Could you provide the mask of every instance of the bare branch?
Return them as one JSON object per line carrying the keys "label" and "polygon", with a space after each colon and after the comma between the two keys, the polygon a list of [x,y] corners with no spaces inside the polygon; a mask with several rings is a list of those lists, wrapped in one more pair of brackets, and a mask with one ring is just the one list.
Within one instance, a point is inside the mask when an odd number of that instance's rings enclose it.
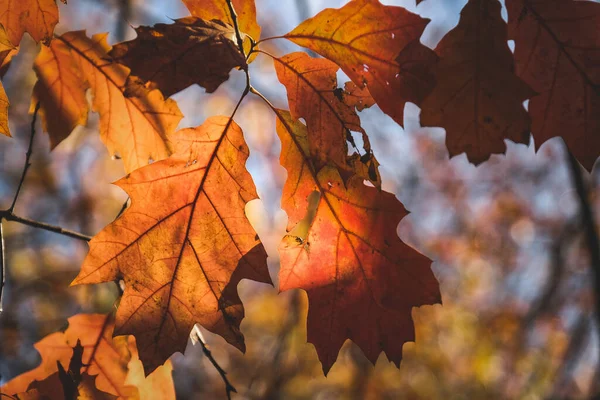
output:
{"label": "bare branch", "polygon": [[589,191],[581,171],[581,167],[576,159],[566,147],[567,160],[572,178],[579,200],[580,214],[581,222],[583,226],[588,249],[590,257],[590,266],[592,270],[595,296],[595,313],[597,321],[597,326],[600,330],[600,248],[598,235],[596,230],[593,212],[588,199]]}
{"label": "bare branch", "polygon": [[56,233],[73,238],[89,242],[92,238],[92,237],[67,229],[63,228],[59,226],[52,225],[22,217],[16,215],[9,210],[0,211],[0,219],[4,219],[7,221],[16,222],[25,225],[44,230]]}
{"label": "bare branch", "polygon": [[193,331],[193,334],[195,334],[195,338],[192,337],[192,342],[199,342],[202,348],[204,354],[214,367],[217,371],[221,377],[225,385],[226,395],[228,400],[231,400],[231,393],[237,393],[236,389],[230,382],[227,377],[227,373],[218,363],[214,358],[210,350],[208,349],[201,336],[201,332],[195,324]]}
{"label": "bare branch", "polygon": [[0,314],[3,310],[3,291],[5,284],[5,248],[3,228],[3,221],[0,216]]}
{"label": "bare branch", "polygon": [[8,210],[11,214],[14,210],[17,200],[21,190],[28,170],[31,165],[30,160],[32,153],[32,149],[35,133],[35,126],[38,112],[41,104],[39,100],[36,104],[33,115],[31,125],[31,130],[29,144],[28,149],[26,153],[26,158],[25,163],[20,181],[17,188],[12,204]]}

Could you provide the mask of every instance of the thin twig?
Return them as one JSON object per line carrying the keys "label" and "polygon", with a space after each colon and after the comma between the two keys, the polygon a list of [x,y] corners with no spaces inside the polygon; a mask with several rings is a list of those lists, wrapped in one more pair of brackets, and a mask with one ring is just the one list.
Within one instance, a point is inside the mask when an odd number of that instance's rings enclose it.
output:
{"label": "thin twig", "polygon": [[0,314],[3,310],[3,297],[4,291],[3,291],[5,284],[5,248],[3,228],[3,221],[0,217]]}
{"label": "thin twig", "polygon": [[4,219],[7,221],[16,222],[25,225],[44,230],[56,233],[73,238],[89,242],[92,238],[92,237],[67,229],[63,228],[59,226],[52,225],[41,222],[18,216],[8,210],[0,210],[0,219]]}
{"label": "thin twig", "polygon": [[35,126],[38,112],[40,108],[41,103],[38,101],[36,104],[33,115],[31,125],[31,130],[29,144],[28,149],[26,153],[26,159],[21,178],[18,185],[13,201],[9,209],[8,209],[11,214],[13,212],[19,195],[21,190],[28,170],[31,165],[30,160],[32,153],[32,149],[35,133]]}
{"label": "thin twig", "polygon": [[579,200],[581,222],[583,226],[590,257],[590,266],[592,270],[596,303],[595,306],[595,311],[598,329],[600,329],[600,247],[598,235],[596,230],[593,212],[588,199],[589,190],[582,174],[580,165],[576,159],[567,148],[567,159],[573,181]]}
{"label": "thin twig", "polygon": [[[202,348],[203,352],[205,356],[211,363],[220,375],[225,385],[226,394],[228,400],[231,400],[231,393],[237,393],[236,389],[227,378],[227,373],[218,363],[213,356],[211,352],[206,345],[198,333],[200,332],[196,332],[197,340],[200,344]],[[198,329],[195,325],[194,330]]]}

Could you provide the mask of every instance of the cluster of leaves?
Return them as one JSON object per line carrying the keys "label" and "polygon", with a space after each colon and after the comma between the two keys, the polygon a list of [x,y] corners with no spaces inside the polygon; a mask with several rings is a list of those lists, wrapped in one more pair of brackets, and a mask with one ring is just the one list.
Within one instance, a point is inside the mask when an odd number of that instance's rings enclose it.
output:
{"label": "cluster of leaves", "polygon": [[[249,93],[262,98],[277,117],[277,133],[282,145],[280,161],[288,173],[281,204],[288,216],[288,233],[280,242],[280,290],[303,289],[309,294],[308,339],[315,346],[326,374],[347,338],[357,344],[372,363],[382,351],[398,366],[404,343],[415,339],[411,308],[441,302],[440,288],[430,268],[431,261],[401,241],[396,226],[408,213],[395,196],[382,190],[378,164],[358,112],[375,104],[401,126],[407,101],[421,107],[421,125],[444,127],[450,156],[464,153],[476,165],[505,150],[505,139],[527,144],[532,132],[538,146],[552,137],[562,136],[572,154],[590,171],[599,154],[600,102],[600,43],[595,30],[600,22],[600,5],[589,1],[559,0],[507,0],[508,24],[502,19],[499,0],[468,0],[457,26],[432,50],[419,42],[429,21],[400,7],[386,6],[375,0],[354,0],[339,9],[325,9],[283,36],[261,40],[254,0],[183,0],[192,15],[166,24],[137,28],[137,39],[109,47],[104,33],[89,37],[82,31],[52,34],[59,17],[55,1],[7,0],[0,7],[0,74],[7,69],[25,31],[43,44],[33,66],[38,78],[31,105],[38,104],[43,124],[53,147],[68,137],[77,125],[85,125],[90,109],[85,93],[91,92],[91,107],[100,115],[100,136],[112,156],[122,158],[127,175],[116,183],[131,197],[131,207],[90,241],[90,250],[73,285],[124,280],[125,288],[115,318],[115,335],[134,335],[145,374],[154,373],[174,352],[183,352],[194,324],[199,324],[243,351],[245,347],[240,325],[245,312],[236,287],[242,278],[270,284],[264,247],[245,215],[245,205],[258,195],[245,165],[249,152],[240,127],[234,121],[235,112]],[[236,67],[246,73],[247,83],[232,115],[210,117],[199,127],[175,130],[183,115],[170,96],[196,83],[213,93]],[[51,379],[81,392],[93,373],[95,346],[88,358],[74,339],[90,334],[82,331],[68,340],[64,355],[44,357],[51,367],[26,379]],[[272,58],[278,79],[287,89],[289,110],[276,109],[252,84],[248,65],[260,55]],[[323,56],[319,59],[301,51],[277,57],[260,48],[261,42],[284,38]],[[0,86],[0,131],[8,136],[8,100]],[[96,377],[97,389],[122,397],[127,395],[114,387],[106,389]],[[336,76],[339,68],[352,80],[339,87]],[[352,132],[362,135],[362,149],[358,148]],[[21,393],[28,388],[23,384],[6,392]],[[45,387],[42,383],[28,387],[41,393]],[[515,40],[514,55],[506,41]]]}

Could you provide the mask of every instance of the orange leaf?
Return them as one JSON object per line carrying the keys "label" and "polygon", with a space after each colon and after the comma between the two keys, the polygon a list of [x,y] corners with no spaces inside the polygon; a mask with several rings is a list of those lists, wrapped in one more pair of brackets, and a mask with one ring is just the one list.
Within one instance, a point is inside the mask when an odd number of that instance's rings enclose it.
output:
{"label": "orange leaf", "polygon": [[[396,60],[399,53],[410,43],[418,39],[429,21],[400,7],[384,6],[376,0],[354,0],[339,9],[325,9],[314,17],[303,22],[284,37],[302,46],[306,47],[337,63],[356,85],[362,89],[365,85],[382,110],[393,118],[397,123],[402,124],[404,106],[407,101],[418,103],[427,93],[431,84],[429,77],[421,74],[423,71],[400,65]],[[425,48],[415,53],[420,55],[428,50]],[[423,46],[417,41],[413,46]]]}
{"label": "orange leaf", "polygon": [[94,387],[101,391],[115,395],[122,399],[141,398],[138,394],[138,389],[141,395],[150,380],[159,377],[164,387],[165,399],[174,398],[174,388],[172,380],[165,372],[170,373],[170,366],[163,367],[144,380],[134,371],[137,353],[135,342],[125,337],[112,338],[114,325],[109,316],[94,314],[81,314],[69,318],[69,326],[65,331],[52,334],[46,337],[34,345],[42,357],[42,362],[38,367],[15,378],[1,388],[2,393],[13,394],[27,391],[32,381],[42,381],[58,371],[57,362],[66,368],[70,363],[73,353],[73,349],[79,340],[83,348],[82,361],[84,365],[82,369],[85,373],[95,377]]}
{"label": "orange leaf", "polygon": [[[274,58],[276,71],[280,81],[286,86],[290,108],[293,118],[305,118],[308,130],[309,153],[318,170],[330,161],[342,170],[351,174],[357,173],[362,177],[373,182],[377,187],[381,187],[381,181],[377,167],[379,165],[372,154],[368,138],[364,130],[360,125],[360,120],[354,108],[344,103],[337,91],[337,81],[336,74],[339,67],[329,60],[313,58],[302,52],[297,52],[278,58]],[[347,140],[354,142],[350,131],[360,132],[363,138],[365,154],[362,158],[358,153],[348,156]]]}
{"label": "orange leaf", "polygon": [[277,132],[282,142],[281,163],[288,172],[288,178],[283,189],[282,206],[289,218],[288,229],[295,227],[283,240],[279,248],[281,259],[280,290],[299,288],[307,290],[309,301],[308,326],[308,340],[315,345],[326,374],[337,357],[337,353],[346,339],[352,339],[362,350],[373,364],[382,350],[398,366],[402,356],[402,344],[414,339],[414,327],[411,317],[411,307],[442,302],[438,284],[430,269],[430,261],[401,241],[396,232],[397,225],[407,212],[394,195],[364,185],[361,178],[354,176],[344,183],[337,169],[328,165],[317,172],[311,167],[307,152],[307,128],[284,111],[276,111],[278,115]]}
{"label": "orange leaf", "polygon": [[53,40],[49,47],[43,46],[35,61],[34,66],[38,79],[34,87],[34,95],[41,105],[40,110],[44,131],[49,133],[52,149],[69,136],[76,126],[86,124],[89,110],[86,94],[89,84],[78,67],[71,55],[70,49],[62,40]]}
{"label": "orange leaf", "polygon": [[245,165],[249,152],[240,128],[228,117],[211,117],[199,128],[181,130],[173,136],[178,147],[174,156],[139,169],[116,183],[130,195],[132,204],[122,216],[94,237],[90,243],[90,251],[74,284],[98,283],[124,278],[126,286],[116,317],[116,334],[133,334],[136,338],[141,359],[148,374],[176,352],[183,352],[193,325],[197,323],[220,335],[241,350],[245,348],[239,327],[244,311],[237,293],[237,282],[246,278],[270,284],[264,248],[246,217],[244,209],[247,202],[257,197],[254,185]]}
{"label": "orange leaf", "polygon": [[[58,21],[58,9],[55,0],[3,0],[0,3],[0,24],[4,26],[7,32],[10,42],[15,45],[19,44],[24,33],[28,32],[36,42],[42,41],[48,44],[52,38],[54,28]],[[66,5],[66,0],[62,0]]]}
{"label": "orange leaf", "polygon": [[[16,53],[16,49],[9,40],[6,31],[2,25],[0,25],[0,69],[5,66],[5,61],[8,62],[12,54]],[[10,133],[8,123],[8,112],[9,102],[1,82],[0,83],[0,133],[10,137]],[[0,77],[3,75],[0,71]]]}
{"label": "orange leaf", "polygon": [[554,136],[561,136],[573,154],[587,170],[591,170],[600,153],[600,36],[598,32],[600,24],[600,4],[590,1],[552,0],[507,0],[506,4],[509,12],[509,38],[515,40],[515,58],[517,74],[539,94],[531,99],[528,107],[532,122],[532,130],[537,147]]}
{"label": "orange leaf", "polygon": [[[223,21],[232,26],[234,25],[226,0],[182,0],[192,15],[207,20],[215,19]],[[240,30],[256,41],[259,41],[261,29],[256,20],[256,10],[254,0],[233,0],[232,2],[237,15],[238,22]]]}
{"label": "orange leaf", "polygon": [[115,45],[109,54],[118,62],[130,68],[132,74],[150,82],[150,88],[158,88],[165,96],[169,96],[186,88],[195,83],[205,88],[208,93],[212,93],[229,78],[229,71],[236,67],[247,68],[245,58],[235,43],[236,37],[233,28],[219,21],[206,21],[192,16],[176,20],[174,24],[158,24],[153,27],[136,27],[137,39]]}
{"label": "orange leaf", "polygon": [[[36,93],[42,102],[42,111],[44,116],[52,115],[58,121],[50,122],[45,118],[44,123],[55,146],[73,126],[84,121],[84,105],[80,103],[84,88],[89,86],[92,90],[94,110],[100,114],[100,134],[110,153],[123,158],[126,171],[130,172],[153,161],[164,159],[171,154],[168,136],[174,132],[182,116],[175,102],[169,99],[165,100],[158,90],[138,90],[137,96],[126,97],[128,69],[111,61],[107,54],[110,48],[106,43],[106,34],[94,35],[90,40],[82,31],[66,33],[52,41],[50,53],[42,52],[36,61],[36,69],[41,83],[36,86]],[[56,70],[58,63],[60,68]]]}
{"label": "orange leaf", "polygon": [[446,129],[446,142],[450,156],[466,152],[468,159],[476,164],[486,161],[492,153],[503,153],[506,149],[504,139],[509,139],[515,142],[528,144],[530,132],[530,121],[522,102],[535,94],[521,79],[515,75],[512,54],[507,44],[506,24],[500,15],[501,5],[497,0],[470,0],[462,11],[458,25],[444,37],[435,50],[440,58],[435,69],[436,86],[431,93],[421,104],[421,122],[423,126],[439,126]]}

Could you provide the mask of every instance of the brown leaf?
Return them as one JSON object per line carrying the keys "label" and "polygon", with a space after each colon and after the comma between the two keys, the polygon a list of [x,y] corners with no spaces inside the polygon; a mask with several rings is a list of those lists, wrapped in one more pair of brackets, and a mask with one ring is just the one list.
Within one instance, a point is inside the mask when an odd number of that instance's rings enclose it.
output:
{"label": "brown leaf", "polygon": [[600,36],[598,32],[600,25],[600,4],[590,1],[554,0],[507,0],[506,4],[509,15],[509,39],[515,40],[515,57],[517,75],[533,88],[539,95],[532,98],[528,107],[532,122],[532,130],[537,148],[554,136],[561,136],[573,154],[587,170],[591,170],[600,153]]}
{"label": "brown leaf", "polygon": [[57,362],[64,366],[71,366],[74,353],[73,349],[79,340],[83,349],[79,360],[83,362],[82,372],[95,377],[95,383],[91,386],[103,392],[117,396],[122,399],[145,398],[138,395],[145,391],[145,387],[153,379],[159,378],[164,388],[164,399],[174,398],[174,388],[172,380],[166,379],[165,371],[170,374],[170,367],[162,367],[146,379],[141,379],[136,371],[136,362],[141,366],[137,358],[137,351],[133,338],[123,337],[112,338],[114,325],[109,316],[94,314],[81,314],[69,318],[69,325],[64,333],[60,332],[49,335],[34,345],[42,357],[42,362],[38,367],[15,378],[1,388],[2,393],[11,394],[25,392],[32,381],[43,381],[58,371]]}
{"label": "brown leaf", "polygon": [[[55,0],[2,0],[0,3],[0,23],[6,29],[10,42],[15,45],[19,45],[24,33],[28,32],[36,42],[40,42],[49,43],[52,38],[54,28],[58,21],[58,9]],[[67,0],[62,0],[65,5]]]}
{"label": "brown leaf", "polygon": [[238,49],[233,28],[219,21],[206,21],[192,16],[176,20],[173,24],[158,24],[153,27],[141,26],[135,29],[138,35],[136,39],[115,45],[109,54],[116,61],[130,68],[132,74],[148,82],[151,89],[158,88],[167,97],[188,87],[195,83],[205,88],[208,93],[212,93],[229,78],[229,70],[238,67],[247,67],[244,55]]}
{"label": "brown leaf", "polygon": [[[336,167],[327,166],[317,172],[312,167],[309,161],[306,127],[285,111],[275,110],[278,116],[277,131],[282,142],[281,163],[288,173],[282,196],[282,207],[289,216],[288,234],[279,247],[281,259],[280,290],[299,288],[307,291],[309,300],[308,323],[308,340],[315,345],[325,373],[329,371],[344,341],[349,338],[360,347],[371,362],[375,362],[381,351],[385,352],[388,358],[398,365],[402,357],[402,347],[405,342],[414,340],[414,328],[411,316],[411,307],[442,302],[438,284],[430,269],[430,260],[402,242],[396,234],[397,225],[407,212],[394,195],[364,185],[362,179],[355,176],[344,183]],[[305,214],[309,215],[314,207],[312,221],[306,221]],[[321,197],[316,201],[308,202],[316,195]]]}
{"label": "brown leaf", "polygon": [[193,325],[198,322],[243,351],[245,347],[239,327],[244,311],[237,293],[237,283],[244,278],[270,283],[264,248],[246,217],[244,209],[247,202],[257,197],[254,184],[244,165],[249,154],[240,127],[227,117],[211,117],[200,127],[181,130],[173,137],[178,146],[174,156],[139,169],[116,183],[130,195],[132,204],[122,216],[94,237],[90,243],[90,251],[74,284],[86,284],[124,279],[126,288],[117,312],[116,334],[132,334],[136,337],[139,353],[146,372],[151,372],[174,353],[184,351]]}
{"label": "brown leaf", "polygon": [[[381,179],[377,168],[379,164],[372,155],[369,140],[364,130],[360,125],[360,120],[354,107],[347,105],[340,97],[337,87],[336,71],[340,68],[330,60],[313,58],[303,52],[297,52],[278,58],[274,58],[276,71],[280,81],[286,86],[291,113],[295,119],[304,118],[308,128],[309,153],[317,170],[332,161],[338,168],[351,174],[358,174],[364,179],[370,180],[376,187],[381,187]],[[365,154],[362,161],[359,153],[348,156],[348,150],[347,141],[355,142],[350,131],[360,132],[363,138]]]}
{"label": "brown leaf", "polygon": [[[223,21],[232,26],[234,25],[226,0],[182,0],[192,15],[207,20],[215,19]],[[238,22],[240,30],[245,34],[250,36],[255,41],[259,41],[261,29],[256,20],[256,10],[254,0],[233,0],[232,2],[237,15]]]}
{"label": "brown leaf", "polygon": [[[83,121],[83,113],[84,105],[80,103],[82,92],[74,93],[89,86],[93,95],[93,109],[100,114],[100,135],[112,156],[122,157],[127,173],[153,161],[164,159],[171,154],[169,135],[174,132],[182,116],[175,102],[169,99],[165,100],[159,90],[145,89],[134,97],[126,97],[128,69],[111,61],[107,54],[110,48],[106,43],[106,34],[95,35],[90,39],[81,31],[67,33],[55,39],[51,45],[51,53],[41,53],[36,63],[36,70],[41,82],[36,88],[36,93],[42,101],[42,111],[44,116],[50,116],[64,123],[50,122],[44,117],[44,122],[54,145],[58,144],[71,127]],[[45,62],[44,55],[50,56],[50,62]],[[55,70],[57,64],[62,66]],[[49,79],[56,76],[57,80]]]}
{"label": "brown leaf", "polygon": [[60,400],[64,399],[73,400],[109,400],[116,399],[117,397],[101,391],[96,388],[92,377],[87,374],[83,374],[82,380],[77,385],[73,387],[74,384],[69,382],[70,386],[62,379],[60,372],[57,372],[40,381],[34,381],[26,392],[13,395],[18,400]]}
{"label": "brown leaf", "polygon": [[[337,63],[359,88],[367,87],[372,96],[377,102],[380,108],[398,123],[403,125],[403,112],[406,101],[410,101],[418,104],[427,93],[431,84],[427,76],[421,76],[420,71],[402,68],[395,58],[410,43],[418,39],[429,21],[400,7],[384,6],[376,0],[354,0],[339,9],[325,9],[314,17],[303,22],[284,37],[298,44],[308,48]],[[427,49],[415,53],[420,54]]]}
{"label": "brown leaf", "polygon": [[465,152],[470,161],[477,164],[487,160],[492,153],[505,153],[506,147],[503,139],[509,139],[515,142],[528,144],[530,132],[530,121],[527,113],[523,106],[523,101],[534,95],[534,91],[515,75],[512,54],[507,44],[506,24],[500,15],[501,5],[497,0],[470,0],[463,9],[458,25],[444,37],[435,50],[440,58],[435,69],[436,86],[431,93],[421,104],[421,122],[423,126],[439,126],[446,129],[446,143],[451,156]]}

